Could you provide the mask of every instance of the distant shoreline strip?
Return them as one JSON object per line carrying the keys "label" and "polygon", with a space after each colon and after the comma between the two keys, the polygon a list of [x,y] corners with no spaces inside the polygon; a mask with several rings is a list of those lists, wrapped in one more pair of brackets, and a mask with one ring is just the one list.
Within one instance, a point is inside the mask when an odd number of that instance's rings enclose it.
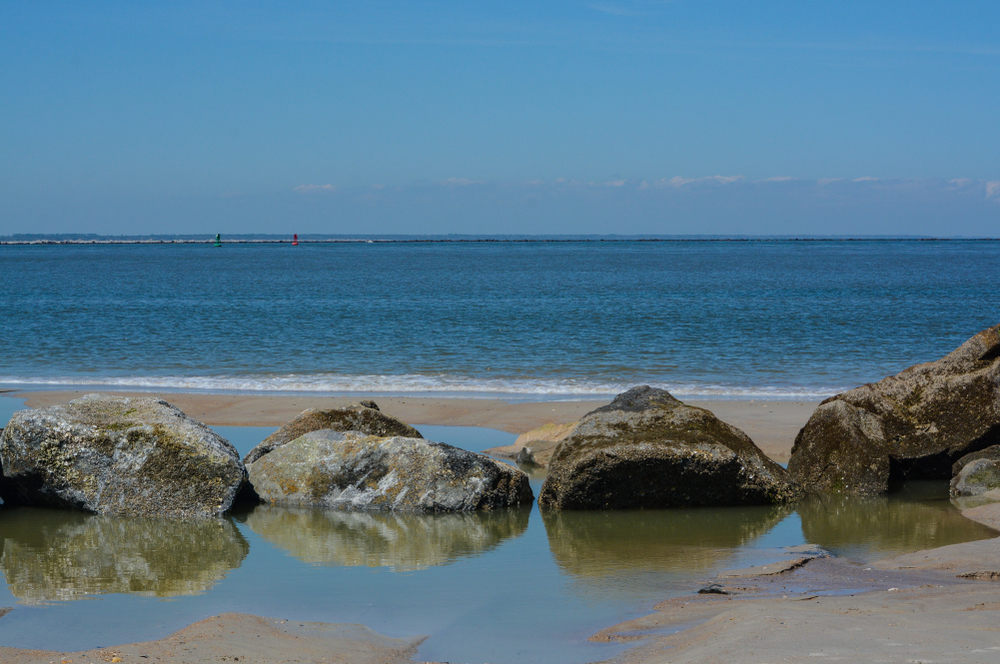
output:
{"label": "distant shoreline strip", "polygon": [[[535,243],[631,243],[637,242],[656,243],[786,243],[799,242],[814,243],[845,242],[988,242],[1000,242],[1000,238],[851,238],[645,238],[547,239],[301,239],[297,241],[297,245],[310,244],[463,244],[496,243],[528,244]],[[69,245],[215,245],[215,239],[132,239],[126,240],[110,239],[92,240],[86,239],[68,239],[64,240],[0,240],[0,246]],[[291,239],[221,239],[220,244],[240,245],[245,244],[294,244]]]}

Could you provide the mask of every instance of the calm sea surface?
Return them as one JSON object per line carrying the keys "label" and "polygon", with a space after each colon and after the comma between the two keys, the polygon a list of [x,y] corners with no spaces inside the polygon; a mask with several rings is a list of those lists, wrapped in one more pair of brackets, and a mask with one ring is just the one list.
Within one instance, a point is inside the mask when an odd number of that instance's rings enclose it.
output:
{"label": "calm sea surface", "polygon": [[708,242],[461,243],[284,245],[0,246],[0,305],[4,311],[0,344],[0,384],[111,384],[134,387],[265,391],[495,393],[529,398],[615,394],[636,383],[652,383],[682,395],[795,397],[827,395],[943,355],[980,330],[1000,322],[1000,242],[851,241],[847,242]]}

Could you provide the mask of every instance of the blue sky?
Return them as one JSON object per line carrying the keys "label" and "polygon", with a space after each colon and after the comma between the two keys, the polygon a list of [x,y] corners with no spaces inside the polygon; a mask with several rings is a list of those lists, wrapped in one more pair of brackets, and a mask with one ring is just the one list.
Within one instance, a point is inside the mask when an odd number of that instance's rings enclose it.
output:
{"label": "blue sky", "polygon": [[1000,235],[1000,2],[741,2],[706,0],[574,2],[77,2],[0,2],[0,234],[27,232],[167,233],[213,232],[426,233],[667,233]]}

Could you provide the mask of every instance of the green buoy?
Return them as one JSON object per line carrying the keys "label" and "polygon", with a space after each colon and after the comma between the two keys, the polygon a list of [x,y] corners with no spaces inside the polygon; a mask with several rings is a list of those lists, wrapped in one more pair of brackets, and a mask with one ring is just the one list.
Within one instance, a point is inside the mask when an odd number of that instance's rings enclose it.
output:
{"label": "green buoy", "polygon": [[214,245],[216,247],[221,247],[222,245],[221,240],[221,236],[220,234],[216,234]]}

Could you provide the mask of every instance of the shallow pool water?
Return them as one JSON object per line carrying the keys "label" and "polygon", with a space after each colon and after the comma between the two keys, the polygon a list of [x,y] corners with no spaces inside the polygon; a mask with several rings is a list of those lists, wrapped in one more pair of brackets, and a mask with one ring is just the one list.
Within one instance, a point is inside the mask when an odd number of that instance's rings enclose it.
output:
{"label": "shallow pool water", "polygon": [[[782,548],[809,542],[854,559],[869,560],[918,549],[993,536],[994,532],[962,517],[947,499],[947,487],[940,484],[915,484],[887,498],[814,500],[791,507],[713,508],[644,511],[540,513],[536,507],[478,514],[394,515],[260,506],[222,519],[192,522],[115,518],[54,510],[22,508],[0,510],[0,568],[7,583],[0,590],[0,605],[17,607],[0,621],[0,645],[71,650],[158,638],[196,620],[230,610],[296,620],[360,623],[391,636],[429,635],[416,656],[421,659],[457,662],[586,662],[610,658],[624,647],[585,641],[598,629],[647,613],[658,600],[694,591],[718,570],[789,558]],[[418,427],[426,437],[475,450],[511,443],[515,436],[492,430],[451,427]],[[275,429],[263,427],[215,427],[244,453]],[[542,479],[534,478],[536,495]]]}

